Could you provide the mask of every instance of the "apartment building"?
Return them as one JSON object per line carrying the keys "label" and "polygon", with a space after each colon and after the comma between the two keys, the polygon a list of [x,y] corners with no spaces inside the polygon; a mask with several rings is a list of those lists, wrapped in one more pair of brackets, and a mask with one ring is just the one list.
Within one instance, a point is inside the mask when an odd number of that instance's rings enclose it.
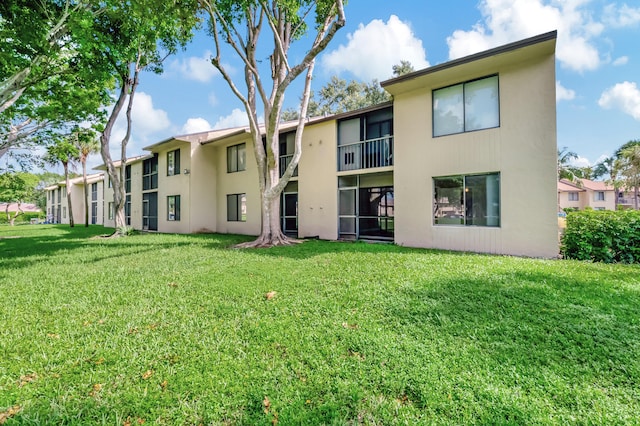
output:
{"label": "apartment building", "polygon": [[[281,219],[284,232],[302,238],[387,241],[406,246],[554,258],[558,254],[557,237],[555,61],[556,32],[551,32],[384,81],[381,85],[394,96],[393,102],[329,117],[309,119],[303,135],[303,154],[296,173],[281,195]],[[212,232],[258,235],[261,227],[260,200],[257,171],[249,129],[244,127],[171,137],[145,148],[150,154],[126,161],[127,221],[134,228],[153,231],[185,233]],[[284,123],[280,130],[280,170],[287,166],[293,153],[294,123]],[[104,225],[114,226],[110,207]]]}
{"label": "apartment building", "polygon": [[[85,216],[85,204],[89,214],[89,223],[94,224],[103,224],[105,191],[104,188],[104,176],[101,172],[95,174],[87,175],[87,184],[89,189],[87,203],[84,202],[84,181],[82,176],[73,178],[69,180],[71,201],[73,213],[74,222],[80,224],[84,224]],[[46,203],[46,221],[50,223],[57,223],[66,224],[70,223],[70,215],[68,211],[68,207],[66,183],[63,181],[45,188],[47,194]]]}

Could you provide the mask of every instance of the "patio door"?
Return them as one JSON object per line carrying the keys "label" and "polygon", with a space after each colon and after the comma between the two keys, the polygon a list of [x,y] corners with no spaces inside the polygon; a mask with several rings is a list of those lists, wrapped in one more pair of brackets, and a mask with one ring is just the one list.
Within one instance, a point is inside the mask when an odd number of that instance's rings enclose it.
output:
{"label": "patio door", "polygon": [[339,189],[339,202],[338,208],[339,212],[338,221],[339,239],[355,240],[358,237],[357,222],[357,187],[346,187]]}
{"label": "patio door", "polygon": [[281,217],[282,231],[287,235],[298,237],[298,192],[283,192],[281,199]]}
{"label": "patio door", "polygon": [[153,192],[149,193],[143,193],[143,207],[142,211],[143,215],[142,220],[143,230],[148,230],[157,231],[158,227],[158,220],[157,211],[158,207],[157,198],[157,192]]}

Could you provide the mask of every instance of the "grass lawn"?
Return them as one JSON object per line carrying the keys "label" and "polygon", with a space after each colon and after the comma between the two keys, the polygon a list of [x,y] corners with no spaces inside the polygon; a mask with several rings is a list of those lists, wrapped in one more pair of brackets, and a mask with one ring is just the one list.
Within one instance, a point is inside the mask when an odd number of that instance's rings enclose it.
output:
{"label": "grass lawn", "polygon": [[106,424],[110,425],[239,424],[640,424],[640,267],[463,254],[396,247],[392,245],[311,241],[294,247],[240,251],[227,248],[245,236],[147,234],[112,240],[89,238],[107,231],[101,227],[38,226],[0,227],[0,424]]}

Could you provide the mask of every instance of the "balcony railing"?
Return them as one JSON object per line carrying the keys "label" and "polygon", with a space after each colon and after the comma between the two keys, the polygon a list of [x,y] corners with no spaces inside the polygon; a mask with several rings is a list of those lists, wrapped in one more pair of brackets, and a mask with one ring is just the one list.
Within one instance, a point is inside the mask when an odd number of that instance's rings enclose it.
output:
{"label": "balcony railing", "polygon": [[[282,177],[284,173],[285,170],[291,162],[292,158],[293,158],[293,154],[289,155],[281,155],[280,158],[279,168],[280,172],[280,177]],[[298,176],[298,167],[296,167],[292,176],[294,177]]]}
{"label": "balcony railing", "polygon": [[392,166],[393,164],[393,136],[386,136],[386,137],[357,142],[338,146],[338,171],[344,171]]}

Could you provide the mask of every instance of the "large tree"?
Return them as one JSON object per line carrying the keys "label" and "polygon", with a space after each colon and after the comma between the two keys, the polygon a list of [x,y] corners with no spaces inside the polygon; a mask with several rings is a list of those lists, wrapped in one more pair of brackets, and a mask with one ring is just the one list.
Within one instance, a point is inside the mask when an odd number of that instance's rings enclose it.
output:
{"label": "large tree", "polygon": [[[114,190],[114,200],[116,235],[122,235],[126,227],[124,208],[125,201],[124,176],[127,157],[126,152],[133,125],[131,117],[135,93],[139,83],[140,75],[143,71],[162,72],[162,65],[165,58],[174,53],[191,39],[193,29],[198,25],[197,6],[194,0],[157,1],[153,0],[111,0],[106,11],[98,16],[94,27],[96,60],[103,68],[96,67],[95,73],[105,72],[112,76],[116,87],[115,103],[109,114],[105,124],[100,131],[100,151]],[[110,151],[111,134],[116,120],[124,108],[126,112],[127,131],[120,144],[120,157],[121,165],[119,170],[115,167]]]}
{"label": "large tree", "polygon": [[[8,223],[13,226],[17,217],[24,213],[21,207],[23,203],[34,200],[34,192],[37,180],[37,176],[27,173],[11,172],[0,174],[0,201],[6,202],[5,213]],[[10,203],[16,203],[17,207],[16,211],[12,215],[9,209]]]}
{"label": "large tree", "polygon": [[[247,247],[266,247],[276,245],[290,244],[294,241],[285,236],[281,229],[279,210],[280,195],[292,176],[302,154],[302,138],[309,101],[312,76],[316,57],[325,49],[336,33],[346,23],[343,0],[198,0],[209,17],[210,29],[215,45],[215,54],[210,61],[218,69],[234,94],[242,103],[246,111],[252,136],[252,144],[258,171],[258,181],[261,198],[261,233],[255,241],[243,245]],[[293,81],[304,72],[305,82],[300,102],[293,157],[286,169],[281,174],[279,168],[279,126],[285,93]],[[309,29],[310,25],[315,29],[311,44],[299,63],[290,63],[289,51],[293,43],[301,39]],[[234,55],[240,59],[244,67],[242,80],[234,81],[230,72],[224,64],[222,55],[226,47],[230,47]],[[265,74],[260,63],[265,51],[269,53],[270,67]],[[260,45],[262,32],[266,28],[268,32],[268,47]],[[264,115],[264,125],[260,124],[258,102]],[[268,84],[264,74],[269,75]]]}
{"label": "large tree", "polygon": [[89,224],[89,203],[88,199],[89,195],[89,189],[88,185],[86,165],[89,155],[100,152],[100,143],[93,129],[87,129],[75,128],[73,134],[73,140],[78,152],[78,160],[82,166],[83,186],[84,191],[83,202],[85,225],[87,228]]}
{"label": "large tree", "polygon": [[5,0],[0,5],[0,62],[0,158],[12,148],[27,148],[33,144],[38,144],[44,139],[40,133],[46,129],[64,127],[66,122],[74,122],[90,120],[99,113],[100,106],[107,101],[106,80],[94,81],[92,70],[94,62],[92,55],[93,39],[91,20],[102,12],[104,5],[87,0],[43,0],[36,2],[25,0]]}

